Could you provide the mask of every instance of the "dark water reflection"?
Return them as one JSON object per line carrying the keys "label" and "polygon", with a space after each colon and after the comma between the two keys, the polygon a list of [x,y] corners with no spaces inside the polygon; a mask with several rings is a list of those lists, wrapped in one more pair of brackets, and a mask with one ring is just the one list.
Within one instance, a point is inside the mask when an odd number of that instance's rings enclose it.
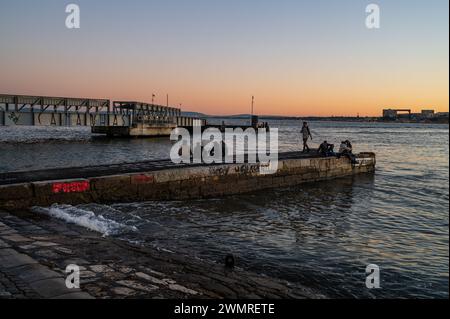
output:
{"label": "dark water reflection", "polygon": [[[184,251],[199,258],[220,260],[226,253],[234,253],[238,258],[239,266],[259,272],[313,286],[333,297],[406,297],[445,296],[448,281],[448,267],[444,261],[446,240],[438,231],[435,238],[425,239],[441,243],[441,255],[410,245],[419,239],[426,246],[423,236],[429,236],[411,225],[410,229],[398,228],[398,220],[380,214],[373,202],[375,178],[363,175],[355,178],[348,178],[325,183],[307,184],[297,187],[214,200],[184,202],[127,204],[112,206],[114,219],[139,228],[139,234],[127,234],[128,239],[141,241],[175,251]],[[381,266],[383,290],[375,291],[365,289],[365,267],[372,262]],[[96,208],[105,214],[105,206]],[[127,213],[118,218],[117,211]],[[430,268],[434,268],[435,274],[429,274]],[[88,208],[95,211],[95,206]]]}

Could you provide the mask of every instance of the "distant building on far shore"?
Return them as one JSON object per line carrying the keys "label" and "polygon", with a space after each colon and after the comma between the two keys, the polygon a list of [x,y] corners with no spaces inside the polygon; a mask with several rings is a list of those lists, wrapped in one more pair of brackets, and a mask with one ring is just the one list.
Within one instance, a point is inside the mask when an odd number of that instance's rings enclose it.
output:
{"label": "distant building on far shore", "polygon": [[425,118],[433,118],[435,114],[435,111],[433,110],[422,110],[421,113],[422,117]]}
{"label": "distant building on far shore", "polygon": [[449,118],[449,112],[437,112],[439,113],[435,113],[435,117],[442,118]]}
{"label": "distant building on far shore", "polygon": [[397,118],[397,114],[398,114],[396,110],[390,109],[384,109],[383,112],[383,118],[388,119],[395,119]]}
{"label": "distant building on far shore", "polygon": [[383,118],[386,119],[391,120],[395,120],[399,118],[400,117],[399,113],[408,113],[408,117],[412,116],[411,115],[411,110],[409,109],[384,109],[383,112]]}
{"label": "distant building on far shore", "polygon": [[448,122],[449,112],[442,112],[436,113],[435,110],[429,109],[425,109],[418,113],[412,113],[410,109],[384,109],[382,119],[386,121],[411,121],[415,122],[424,121],[434,121],[440,122],[446,118]]}

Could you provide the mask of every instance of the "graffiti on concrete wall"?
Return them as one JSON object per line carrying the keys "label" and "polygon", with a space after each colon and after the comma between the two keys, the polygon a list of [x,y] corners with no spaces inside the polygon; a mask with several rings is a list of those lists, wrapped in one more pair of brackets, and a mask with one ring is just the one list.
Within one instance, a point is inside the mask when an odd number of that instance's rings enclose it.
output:
{"label": "graffiti on concrete wall", "polygon": [[214,176],[223,176],[228,175],[230,168],[228,167],[211,167],[209,170],[209,174],[213,175]]}
{"label": "graffiti on concrete wall", "polygon": [[132,176],[132,182],[136,184],[144,184],[153,183],[154,181],[154,176],[150,175],[140,174],[142,175],[138,175]]}
{"label": "graffiti on concrete wall", "polygon": [[244,165],[237,166],[235,169],[236,173],[247,174],[252,174],[259,173],[260,171],[260,165],[258,164],[242,164]]}
{"label": "graffiti on concrete wall", "polygon": [[85,192],[90,190],[90,182],[88,181],[82,181],[78,182],[58,183],[53,183],[52,188],[53,193],[57,194],[60,193],[80,193]]}

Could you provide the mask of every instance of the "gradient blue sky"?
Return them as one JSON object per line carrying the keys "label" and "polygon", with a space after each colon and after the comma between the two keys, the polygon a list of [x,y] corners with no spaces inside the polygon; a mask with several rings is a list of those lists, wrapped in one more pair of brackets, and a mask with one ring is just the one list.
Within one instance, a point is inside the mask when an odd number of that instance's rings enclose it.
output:
{"label": "gradient blue sky", "polygon": [[[165,94],[169,92],[172,105],[183,104],[183,108],[213,114],[248,113],[252,94],[256,96],[257,113],[264,114],[309,115],[378,115],[384,107],[434,108],[441,111],[448,111],[449,25],[448,0],[393,0],[373,1],[351,0],[270,0],[179,0],[151,1],[88,0],[70,1],[44,0],[0,0],[0,93],[76,96],[150,101],[152,93],[156,93],[158,102],[165,103]],[[381,6],[381,30],[368,30],[365,26],[365,8],[371,2]],[[65,29],[65,5],[75,3],[81,7],[81,30]]]}

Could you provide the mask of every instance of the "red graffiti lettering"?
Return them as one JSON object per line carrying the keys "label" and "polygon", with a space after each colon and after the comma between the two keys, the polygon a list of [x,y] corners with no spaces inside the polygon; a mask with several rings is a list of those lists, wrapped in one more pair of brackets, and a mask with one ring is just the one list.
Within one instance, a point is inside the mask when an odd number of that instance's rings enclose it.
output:
{"label": "red graffiti lettering", "polygon": [[133,176],[133,182],[136,183],[152,183],[154,181],[154,177],[153,176],[145,175],[135,175],[137,176]]}
{"label": "red graffiti lettering", "polygon": [[60,183],[55,183],[52,185],[53,193],[79,193],[88,191],[90,189],[90,185],[89,181],[84,181],[80,182]]}

